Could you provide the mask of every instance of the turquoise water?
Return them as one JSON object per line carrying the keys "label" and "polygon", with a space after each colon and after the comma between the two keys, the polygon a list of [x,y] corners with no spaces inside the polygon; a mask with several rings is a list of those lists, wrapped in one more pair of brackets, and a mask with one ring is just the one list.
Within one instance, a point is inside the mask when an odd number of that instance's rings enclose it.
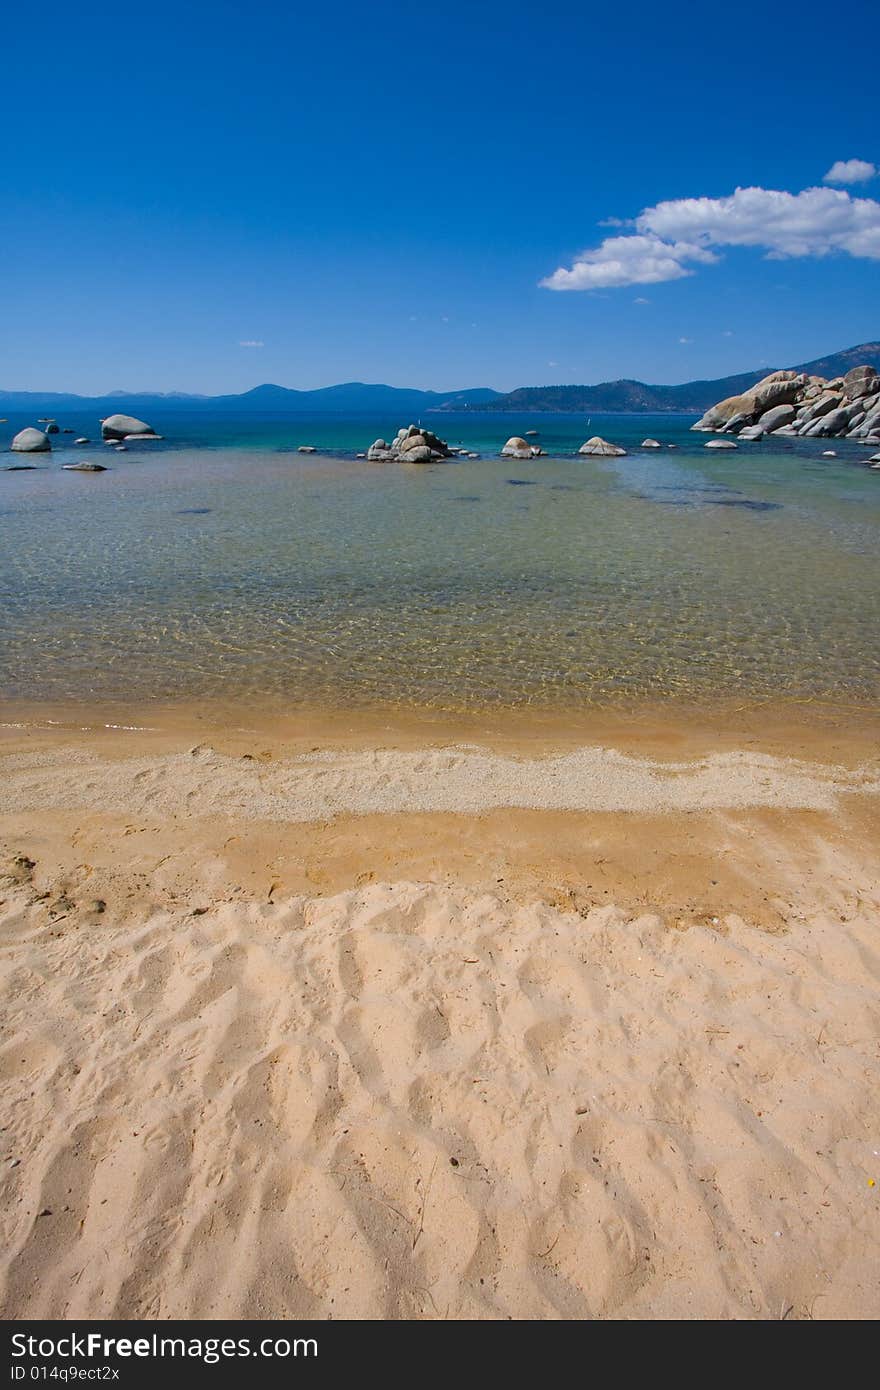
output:
{"label": "turquoise water", "polygon": [[[0,456],[0,463],[37,463],[35,471],[0,473],[0,696],[39,699],[246,698],[295,704],[423,704],[457,708],[522,703],[572,707],[644,699],[809,698],[873,702],[880,690],[880,475],[855,465],[873,450],[841,442],[783,441],[712,453],[688,427],[693,417],[551,416],[433,415],[427,422],[447,438],[481,451],[482,459],[424,467],[366,464],[352,455],[408,420],[329,417],[261,420],[169,412],[151,421],[167,439],[119,454],[99,444],[75,449],[62,434],[51,456]],[[508,435],[536,428],[549,457],[522,463],[496,457]],[[572,458],[576,446],[594,432],[622,443],[632,451],[621,459]],[[108,464],[100,475],[65,474],[60,465],[83,456]],[[94,436],[98,422],[73,415],[58,422]],[[647,434],[678,448],[642,452],[637,445]],[[300,443],[314,444],[327,454],[299,456]],[[15,418],[0,428],[11,433],[31,420]]]}

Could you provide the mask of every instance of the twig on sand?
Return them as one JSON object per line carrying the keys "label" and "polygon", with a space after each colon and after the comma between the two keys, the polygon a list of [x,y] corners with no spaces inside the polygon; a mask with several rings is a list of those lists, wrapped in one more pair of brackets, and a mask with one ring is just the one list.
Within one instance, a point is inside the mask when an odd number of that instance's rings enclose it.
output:
{"label": "twig on sand", "polygon": [[424,1229],[425,1212],[430,1191],[437,1165],[438,1160],[436,1156],[434,1162],[431,1172],[425,1191],[420,1213],[420,1217],[418,1229],[413,1240],[412,1248],[413,1252]]}

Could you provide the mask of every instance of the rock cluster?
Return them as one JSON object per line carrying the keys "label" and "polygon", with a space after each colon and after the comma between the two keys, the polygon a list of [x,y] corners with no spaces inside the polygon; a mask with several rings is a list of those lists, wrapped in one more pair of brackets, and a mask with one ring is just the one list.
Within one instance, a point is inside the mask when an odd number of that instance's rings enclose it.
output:
{"label": "rock cluster", "polygon": [[429,430],[412,424],[407,428],[401,428],[390,445],[383,439],[376,440],[366,453],[367,461],[418,463],[429,463],[457,456],[457,452]]}
{"label": "rock cluster", "polygon": [[692,429],[702,431],[735,434],[746,440],[755,440],[767,435],[811,437],[844,437],[871,443],[880,442],[880,377],[872,366],[855,367],[844,376],[831,380],[792,371],[778,371],[770,374],[741,395],[727,398],[711,408]]}

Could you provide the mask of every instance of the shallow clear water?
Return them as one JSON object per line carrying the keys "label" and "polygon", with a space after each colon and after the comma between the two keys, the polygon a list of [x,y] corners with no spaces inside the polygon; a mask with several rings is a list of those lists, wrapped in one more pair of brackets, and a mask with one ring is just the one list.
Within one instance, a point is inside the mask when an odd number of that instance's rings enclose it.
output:
{"label": "shallow clear water", "polygon": [[[873,450],[844,443],[782,441],[713,453],[682,417],[571,417],[433,416],[431,427],[484,453],[482,459],[427,467],[366,464],[350,455],[407,421],[327,418],[263,420],[171,413],[153,422],[168,438],[118,454],[98,444],[75,449],[62,434],[51,457],[0,456],[2,464],[35,462],[35,472],[0,472],[0,695],[33,699],[223,697],[339,705],[393,702],[462,706],[526,703],[573,706],[629,699],[821,698],[870,702],[880,692],[880,475],[855,465]],[[508,434],[534,428],[551,456],[522,464],[496,457]],[[569,456],[591,432],[617,440],[633,451],[621,460]],[[108,464],[100,476],[64,473],[61,464],[82,456]],[[647,434],[679,447],[649,452],[636,447]],[[297,455],[299,442],[335,451],[335,457]],[[97,433],[94,418],[67,417],[76,432]],[[0,428],[12,432],[29,421],[15,418]],[[838,460],[820,459],[827,446],[838,450]]]}

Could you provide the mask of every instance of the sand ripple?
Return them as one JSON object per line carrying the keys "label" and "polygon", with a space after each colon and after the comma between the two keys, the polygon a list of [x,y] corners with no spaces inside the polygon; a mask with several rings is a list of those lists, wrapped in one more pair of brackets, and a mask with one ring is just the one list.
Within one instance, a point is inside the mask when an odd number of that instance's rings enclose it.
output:
{"label": "sand ripple", "polygon": [[7,1018],[0,1062],[2,1106],[2,1312],[5,1317],[740,1317],[877,1316],[879,1150],[877,885],[847,922],[827,910],[773,937],[727,915],[714,926],[672,930],[657,917],[597,906],[580,915],[541,904],[509,904],[486,892],[402,882],[274,903],[224,902],[202,913],[110,903],[104,913],[74,881],[50,904],[36,893],[28,863],[12,864],[0,911],[0,977]]}

